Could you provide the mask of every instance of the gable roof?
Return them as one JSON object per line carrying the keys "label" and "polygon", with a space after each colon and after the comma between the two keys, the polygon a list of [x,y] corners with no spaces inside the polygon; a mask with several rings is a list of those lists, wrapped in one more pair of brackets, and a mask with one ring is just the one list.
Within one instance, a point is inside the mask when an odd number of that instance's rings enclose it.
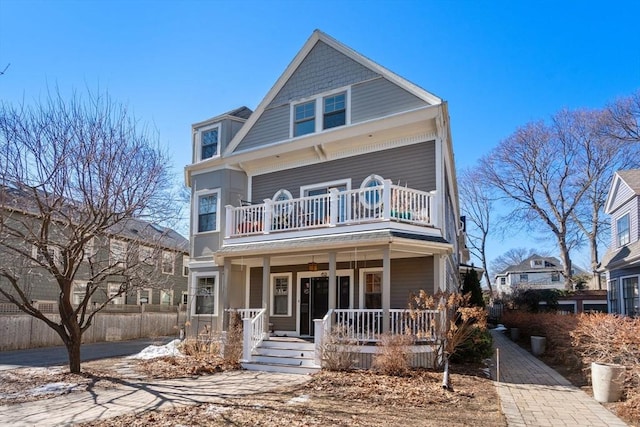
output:
{"label": "gable roof", "polygon": [[[631,169],[627,170],[620,170],[615,172],[607,198],[605,205],[605,213],[610,214],[619,206],[629,200],[631,197],[640,195],[640,169]],[[622,194],[626,196],[622,199],[618,196]]]}
{"label": "gable roof", "polygon": [[223,156],[227,155],[233,152],[258,120],[261,116],[267,107],[273,100],[291,77],[314,47],[320,42],[324,43],[365,67],[384,77],[431,105],[443,103],[440,98],[403,78],[369,59],[324,33],[320,30],[316,29],[279,78],[260,103],[254,112],[234,137],[225,150]]}

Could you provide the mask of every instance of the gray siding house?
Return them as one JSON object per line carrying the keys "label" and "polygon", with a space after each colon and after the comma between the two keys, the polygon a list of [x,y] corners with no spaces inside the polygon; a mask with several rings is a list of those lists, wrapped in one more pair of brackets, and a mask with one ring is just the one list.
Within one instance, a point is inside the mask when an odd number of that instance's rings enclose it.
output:
{"label": "gray siding house", "polygon": [[459,264],[468,258],[460,220],[457,187],[447,104],[443,100],[386,69],[316,29],[255,110],[243,107],[193,125],[193,163],[185,168],[185,178],[192,195],[190,282],[190,312],[192,331],[225,329],[225,311],[238,309],[244,317],[255,318],[258,311],[265,328],[277,336],[311,337],[317,334],[317,321],[338,312],[360,319],[368,312],[382,332],[393,329],[394,310],[406,309],[410,294],[422,289],[430,293],[459,289]]}
{"label": "gray siding house", "polygon": [[624,170],[615,173],[605,206],[605,212],[611,216],[611,240],[610,245],[601,263],[601,268],[606,272],[608,296],[609,312],[634,316],[640,316],[640,234],[638,221],[640,206],[640,169]]}

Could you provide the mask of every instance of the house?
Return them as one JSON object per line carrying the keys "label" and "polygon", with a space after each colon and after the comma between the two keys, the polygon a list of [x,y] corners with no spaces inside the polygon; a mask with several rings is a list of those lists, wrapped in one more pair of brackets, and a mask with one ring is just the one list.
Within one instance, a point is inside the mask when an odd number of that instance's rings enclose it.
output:
{"label": "house", "polygon": [[[561,261],[554,257],[545,257],[534,254],[518,264],[510,266],[500,273],[496,275],[494,281],[498,295],[502,297],[513,295],[516,291],[532,289],[536,290],[553,289],[561,291],[565,290],[564,281],[562,277],[563,267]],[[574,289],[563,295],[558,296],[558,309],[564,312],[577,313],[588,311],[607,311],[605,292],[595,289]],[[590,274],[575,265],[572,269],[572,275],[587,278]]]}
{"label": "house", "polygon": [[[188,261],[188,240],[175,231],[141,219],[127,219],[112,227],[103,235],[93,237],[84,248],[84,255],[76,273],[71,299],[72,304],[79,304],[84,297],[87,284],[92,277],[105,277],[105,288],[91,297],[90,305],[97,305],[114,296],[109,309],[124,311],[127,305],[155,305],[159,311],[187,305]],[[46,272],[43,266],[47,261],[47,254],[60,268],[63,264],[62,251],[68,248],[78,230],[54,220],[47,224],[48,236],[46,252],[35,244],[43,239],[36,237],[32,243],[19,236],[41,235],[43,224],[34,206],[34,201],[27,191],[18,187],[7,186],[0,188],[0,236],[13,250],[0,245],[0,261],[4,267],[9,267],[22,280],[21,288],[32,303],[43,312],[56,313],[60,290],[51,273]],[[139,273],[153,279],[144,281],[150,285],[115,297],[124,286],[130,288],[128,281],[133,276],[120,274],[126,268],[112,268],[115,266],[127,266],[128,270],[137,269]],[[18,308],[0,295],[0,313],[19,312]],[[69,204],[60,208],[67,219],[73,217],[73,204]],[[14,294],[6,277],[0,277],[0,288]],[[22,251],[28,255],[17,255],[15,249]]]}
{"label": "house", "polygon": [[190,282],[190,317],[192,332],[226,329],[226,310],[236,309],[258,332],[257,342],[265,338],[264,330],[273,336],[318,337],[320,327],[349,326],[368,341],[376,341],[381,333],[395,330],[412,292],[456,291],[459,287],[459,264],[468,258],[460,219],[457,185],[447,103],[316,29],[254,111],[242,107],[192,125],[193,163],[185,168],[185,178],[192,195]]}
{"label": "house", "polygon": [[640,315],[640,233],[639,229],[640,191],[640,169],[617,171],[614,175],[605,205],[605,211],[611,218],[611,239],[609,247],[601,262],[601,269],[606,273],[609,311],[615,313],[636,316]]}

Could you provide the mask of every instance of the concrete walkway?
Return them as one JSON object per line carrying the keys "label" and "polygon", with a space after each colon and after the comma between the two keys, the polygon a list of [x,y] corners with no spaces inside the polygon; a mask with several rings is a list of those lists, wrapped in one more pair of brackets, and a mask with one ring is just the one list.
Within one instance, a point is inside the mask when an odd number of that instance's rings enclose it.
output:
{"label": "concrete walkway", "polygon": [[496,384],[502,410],[506,417],[508,426],[578,426],[582,427],[625,426],[628,425],[579,388],[572,386],[570,382],[531,354],[507,338],[502,332],[492,331],[495,349],[499,349],[499,364],[500,378],[496,377],[496,358],[494,354],[494,368],[492,374]]}
{"label": "concrete walkway", "polygon": [[111,389],[99,389],[73,393],[59,397],[31,402],[0,406],[0,426],[70,426],[75,424],[151,410],[169,409],[185,405],[220,402],[225,399],[236,397],[244,397],[269,391],[281,386],[289,386],[306,382],[311,377],[302,375],[244,371],[231,371],[208,376],[158,381],[122,381],[118,387]]}

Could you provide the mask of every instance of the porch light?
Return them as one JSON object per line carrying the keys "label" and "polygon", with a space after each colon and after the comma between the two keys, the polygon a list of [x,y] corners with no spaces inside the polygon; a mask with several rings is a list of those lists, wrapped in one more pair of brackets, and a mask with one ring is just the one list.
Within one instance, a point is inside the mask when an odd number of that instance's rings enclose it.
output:
{"label": "porch light", "polygon": [[308,271],[317,271],[318,269],[318,264],[314,262],[313,256],[312,258],[312,262],[308,263]]}

